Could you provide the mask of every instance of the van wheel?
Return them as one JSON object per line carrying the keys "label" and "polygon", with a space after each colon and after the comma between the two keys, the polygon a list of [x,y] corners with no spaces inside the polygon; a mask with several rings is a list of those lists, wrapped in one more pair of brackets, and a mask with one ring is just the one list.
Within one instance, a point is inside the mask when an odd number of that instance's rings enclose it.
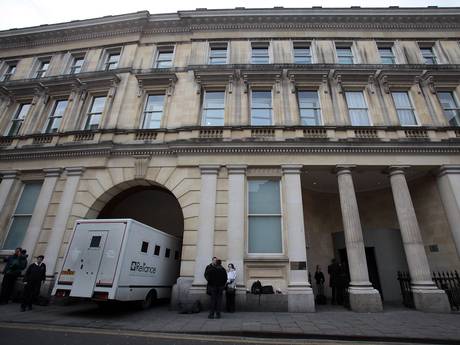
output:
{"label": "van wheel", "polygon": [[156,299],[156,293],[154,290],[150,290],[145,299],[139,302],[139,305],[140,309],[145,310],[151,308],[154,303]]}

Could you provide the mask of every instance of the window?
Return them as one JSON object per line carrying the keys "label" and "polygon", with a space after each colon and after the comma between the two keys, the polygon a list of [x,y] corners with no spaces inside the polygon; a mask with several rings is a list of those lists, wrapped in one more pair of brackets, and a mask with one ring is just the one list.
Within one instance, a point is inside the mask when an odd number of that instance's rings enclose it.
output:
{"label": "window", "polygon": [[268,64],[269,62],[269,44],[267,43],[265,44],[253,44],[252,47],[252,63],[255,64]]}
{"label": "window", "polygon": [[44,77],[48,69],[50,64],[50,60],[40,60],[39,63],[39,65],[35,75],[35,78],[40,78]]}
{"label": "window", "polygon": [[5,81],[9,81],[14,74],[16,70],[17,66],[17,63],[13,63],[9,62],[10,63],[6,63],[6,67],[7,65],[5,72],[1,78],[0,81],[7,82]]}
{"label": "window", "polygon": [[226,64],[227,62],[227,45],[226,43],[224,44],[211,44],[210,47],[209,64]]}
{"label": "window", "polygon": [[202,121],[202,126],[224,126],[225,99],[225,91],[205,91],[203,98]]}
{"label": "window", "polygon": [[92,236],[90,244],[90,248],[99,248],[101,240],[101,236]]}
{"label": "window", "polygon": [[120,57],[120,51],[110,51],[112,52],[108,52],[107,55],[106,60],[104,64],[104,70],[107,71],[115,69],[119,66],[118,65]]}
{"label": "window", "polygon": [[58,131],[60,126],[61,121],[68,103],[68,101],[66,100],[57,100],[48,119],[47,124],[45,129],[45,133],[54,133]]}
{"label": "window", "polygon": [[415,114],[409,96],[407,92],[392,92],[392,96],[399,119],[401,126],[412,125],[417,125]]}
{"label": "window", "polygon": [[272,95],[271,91],[257,91],[253,90],[251,94],[251,125],[272,125]]}
{"label": "window", "polygon": [[172,251],[168,248],[166,248],[165,253],[165,258],[169,258],[170,257],[170,253]]}
{"label": "window", "polygon": [[155,245],[154,254],[154,255],[159,256],[160,252],[160,247],[159,245]]}
{"label": "window", "polygon": [[298,97],[300,116],[300,125],[311,125],[313,126],[317,125],[321,125],[320,112],[320,106],[317,91],[298,91]]}
{"label": "window", "polygon": [[395,64],[395,57],[393,52],[392,47],[388,46],[389,47],[378,47],[380,58],[382,64]]}
{"label": "window", "polygon": [[12,122],[7,135],[9,136],[13,136],[18,135],[20,129],[24,121],[24,120],[30,109],[31,105],[30,103],[24,103],[20,104],[18,109],[15,114],[12,120]]}
{"label": "window", "polygon": [[21,245],[27,230],[31,218],[41,189],[42,183],[40,182],[32,182],[30,183],[25,183],[22,192],[15,210],[12,216],[7,236],[3,245],[3,249],[13,249]]}
{"label": "window", "polygon": [[250,180],[248,183],[248,237],[248,253],[282,253],[281,215],[280,190],[280,186],[279,181],[265,180]]}
{"label": "window", "polygon": [[310,47],[308,44],[302,43],[294,43],[294,63],[299,64],[311,64],[312,62]]}
{"label": "window", "polygon": [[340,64],[353,64],[353,55],[351,47],[336,47],[336,51],[339,65]]}
{"label": "window", "polygon": [[420,50],[425,64],[437,64],[437,60],[432,47],[421,47]]}
{"label": "window", "polygon": [[437,93],[441,104],[443,109],[444,114],[447,120],[451,126],[460,126],[460,109],[459,104],[454,97],[453,92],[447,91]]}
{"label": "window", "polygon": [[142,127],[144,129],[149,129],[160,128],[163,115],[164,101],[164,95],[148,95],[146,105],[144,111],[144,117]]}
{"label": "window", "polygon": [[345,93],[346,97],[351,124],[354,126],[366,126],[370,125],[368,114],[368,110],[367,105],[365,101],[364,96],[362,91],[350,91]]}
{"label": "window", "polygon": [[142,253],[147,253],[149,244],[148,242],[142,241],[141,250]]}
{"label": "window", "polygon": [[81,72],[83,63],[84,61],[84,56],[76,56],[72,57],[72,64],[70,68],[70,74],[77,74]]}
{"label": "window", "polygon": [[155,65],[156,68],[171,68],[173,59],[174,49],[173,47],[160,47],[158,51],[157,57]]}
{"label": "window", "polygon": [[87,130],[93,130],[98,129],[99,125],[102,115],[105,104],[106,98],[105,96],[100,96],[98,97],[93,97],[91,105],[89,111],[87,115],[87,118],[84,129]]}

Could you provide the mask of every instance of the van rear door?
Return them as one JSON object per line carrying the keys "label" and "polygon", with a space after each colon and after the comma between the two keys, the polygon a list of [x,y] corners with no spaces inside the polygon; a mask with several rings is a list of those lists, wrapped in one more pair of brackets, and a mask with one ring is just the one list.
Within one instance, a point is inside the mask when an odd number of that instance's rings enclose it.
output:
{"label": "van rear door", "polygon": [[92,295],[104,249],[108,234],[108,230],[92,230],[88,229],[88,231],[79,231],[79,233],[75,235],[74,241],[77,240],[81,249],[80,255],[75,272],[75,279],[70,294],[73,297],[92,297]]}

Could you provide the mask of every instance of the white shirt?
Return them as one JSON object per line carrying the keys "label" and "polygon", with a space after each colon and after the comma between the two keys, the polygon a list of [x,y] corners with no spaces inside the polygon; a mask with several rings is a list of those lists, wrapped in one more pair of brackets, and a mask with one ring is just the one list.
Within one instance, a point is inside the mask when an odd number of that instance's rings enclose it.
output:
{"label": "white shirt", "polygon": [[227,280],[228,286],[233,287],[233,288],[236,287],[236,270],[231,270],[227,272]]}

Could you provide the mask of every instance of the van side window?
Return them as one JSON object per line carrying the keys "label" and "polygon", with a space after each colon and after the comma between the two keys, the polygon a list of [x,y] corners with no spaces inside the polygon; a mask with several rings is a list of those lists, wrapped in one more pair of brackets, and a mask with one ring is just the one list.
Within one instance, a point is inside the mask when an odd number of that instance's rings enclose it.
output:
{"label": "van side window", "polygon": [[92,236],[90,246],[90,248],[98,248],[100,245],[101,240],[101,236]]}
{"label": "van side window", "polygon": [[170,256],[170,249],[168,248],[166,248],[165,255],[166,258],[169,258]]}
{"label": "van side window", "polygon": [[174,256],[175,260],[179,260],[179,251],[176,250],[175,253],[175,258]]}
{"label": "van side window", "polygon": [[142,244],[141,248],[141,252],[146,253],[147,253],[149,244],[148,242],[143,241]]}
{"label": "van side window", "polygon": [[159,256],[160,252],[160,247],[159,245],[155,245],[154,254],[154,255]]}

